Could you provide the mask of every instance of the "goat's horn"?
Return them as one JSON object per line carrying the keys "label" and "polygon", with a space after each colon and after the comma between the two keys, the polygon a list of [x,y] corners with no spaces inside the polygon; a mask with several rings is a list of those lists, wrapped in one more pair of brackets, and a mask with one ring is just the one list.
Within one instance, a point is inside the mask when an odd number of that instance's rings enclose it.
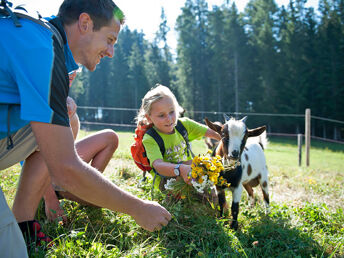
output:
{"label": "goat's horn", "polygon": [[246,122],[247,118],[247,116],[243,117],[241,120],[244,124]]}
{"label": "goat's horn", "polygon": [[230,119],[230,117],[228,115],[224,114],[223,114],[225,121],[229,121]]}

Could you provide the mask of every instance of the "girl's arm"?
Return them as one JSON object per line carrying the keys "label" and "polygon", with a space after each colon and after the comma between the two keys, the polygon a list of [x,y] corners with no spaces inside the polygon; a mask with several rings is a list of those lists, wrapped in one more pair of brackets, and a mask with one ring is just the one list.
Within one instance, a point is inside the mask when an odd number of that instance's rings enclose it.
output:
{"label": "girl's arm", "polygon": [[[153,162],[153,166],[159,174],[166,176],[173,177],[175,177],[174,168],[175,168],[177,164],[166,162],[165,163],[162,159],[158,159]],[[190,180],[188,177],[191,170],[191,166],[186,164],[182,163],[179,168],[180,172],[180,177],[182,177],[185,182],[189,184]]]}
{"label": "girl's arm", "polygon": [[208,128],[205,134],[205,137],[207,137],[217,140],[221,140],[221,138],[220,134],[219,134],[215,131],[209,128]]}

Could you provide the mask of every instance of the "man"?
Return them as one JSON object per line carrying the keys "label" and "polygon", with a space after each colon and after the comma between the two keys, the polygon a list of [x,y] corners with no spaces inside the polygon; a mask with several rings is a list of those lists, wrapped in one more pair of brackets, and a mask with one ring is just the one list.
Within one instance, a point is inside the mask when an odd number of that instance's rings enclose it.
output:
{"label": "man", "polygon": [[[37,206],[52,178],[54,183],[83,200],[95,205],[131,215],[139,225],[150,231],[159,230],[172,218],[169,212],[157,203],[140,199],[120,189],[104,177],[97,170],[81,160],[75,150],[72,132],[69,123],[66,102],[68,94],[68,74],[63,51],[69,51],[70,57],[91,71],[95,70],[96,66],[104,56],[113,57],[115,44],[124,18],[119,8],[110,0],[65,0],[60,7],[58,16],[49,22],[57,29],[63,40],[64,47],[60,47],[59,38],[56,33],[27,19],[18,19],[22,27],[15,27],[13,19],[8,17],[0,19],[0,57],[0,169],[7,168],[20,161],[25,160],[12,210],[19,224],[33,220]],[[2,199],[0,206],[0,253],[5,256],[22,249],[23,243],[18,234],[18,230],[1,191]],[[43,164],[49,169],[32,170],[32,167]],[[44,174],[40,171],[50,171]],[[16,245],[12,247],[14,240]]]}

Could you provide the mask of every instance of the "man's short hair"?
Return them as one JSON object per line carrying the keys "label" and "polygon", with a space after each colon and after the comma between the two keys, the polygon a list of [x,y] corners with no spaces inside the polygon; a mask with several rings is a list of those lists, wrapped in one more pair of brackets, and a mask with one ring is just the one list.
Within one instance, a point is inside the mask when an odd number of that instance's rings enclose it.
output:
{"label": "man's short hair", "polygon": [[115,3],[111,0],[64,0],[59,9],[58,16],[61,20],[64,25],[69,25],[74,23],[78,20],[81,13],[85,13],[89,14],[93,22],[94,26],[94,31],[98,30],[105,26],[109,25],[113,18],[118,21],[123,25],[124,23],[125,17],[123,13]]}

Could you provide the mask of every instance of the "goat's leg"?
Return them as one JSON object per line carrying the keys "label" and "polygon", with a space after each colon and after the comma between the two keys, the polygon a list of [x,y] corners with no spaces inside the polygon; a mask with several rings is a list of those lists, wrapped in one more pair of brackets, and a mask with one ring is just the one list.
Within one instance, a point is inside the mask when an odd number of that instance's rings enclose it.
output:
{"label": "goat's leg", "polygon": [[266,211],[270,210],[269,209],[269,193],[268,176],[267,178],[268,170],[264,171],[263,175],[260,179],[259,177],[259,183],[261,187],[263,195],[264,201],[266,207]]}
{"label": "goat's leg", "polygon": [[241,183],[240,183],[237,188],[234,188],[232,192],[233,198],[232,206],[231,209],[233,220],[231,224],[231,228],[232,228],[235,230],[239,229],[238,228],[238,220],[237,222],[239,211],[239,201],[240,203],[243,187]]}
{"label": "goat's leg", "polygon": [[245,184],[243,185],[248,194],[248,197],[251,207],[253,207],[255,203],[254,194],[253,188],[248,184]]}
{"label": "goat's leg", "polygon": [[226,200],[225,191],[224,189],[217,189],[218,191],[218,201],[220,208],[220,216],[223,217],[227,212],[228,214],[228,205]]}

